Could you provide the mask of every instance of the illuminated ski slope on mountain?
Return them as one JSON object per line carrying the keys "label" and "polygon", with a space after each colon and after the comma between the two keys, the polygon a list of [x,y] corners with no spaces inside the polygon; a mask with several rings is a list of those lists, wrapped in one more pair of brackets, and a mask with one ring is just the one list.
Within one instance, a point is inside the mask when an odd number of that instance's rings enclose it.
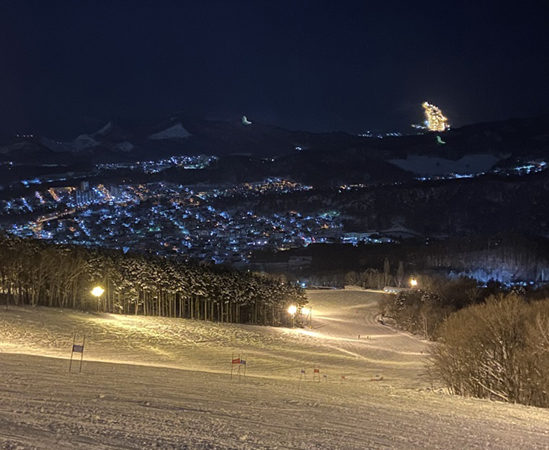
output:
{"label": "illuminated ski slope on mountain", "polygon": [[[313,309],[313,328],[291,329],[232,325],[163,318],[87,314],[68,310],[15,308],[0,311],[0,441],[6,449],[105,449],[109,448],[222,449],[265,449],[284,448],[309,449],[424,448],[549,448],[549,414],[546,410],[452,397],[432,388],[424,366],[426,343],[376,322],[376,301],[380,294],[356,290],[307,292]],[[88,333],[82,374],[67,373],[73,331]],[[247,360],[246,377],[230,376],[232,354]],[[318,381],[313,381],[313,368],[319,368]],[[301,380],[301,370],[305,370],[305,379]]]}

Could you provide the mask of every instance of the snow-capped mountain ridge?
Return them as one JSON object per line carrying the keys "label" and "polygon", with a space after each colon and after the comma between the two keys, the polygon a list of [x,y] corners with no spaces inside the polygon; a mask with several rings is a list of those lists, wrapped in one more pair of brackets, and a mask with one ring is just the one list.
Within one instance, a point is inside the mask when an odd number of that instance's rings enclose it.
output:
{"label": "snow-capped mountain ridge", "polygon": [[172,139],[187,138],[192,135],[183,127],[183,125],[179,122],[174,125],[164,130],[149,136],[149,139]]}
{"label": "snow-capped mountain ridge", "polygon": [[302,159],[318,160],[320,156],[355,155],[358,160],[366,158],[385,162],[416,173],[422,173],[417,167],[426,163],[429,167],[429,174],[447,170],[467,172],[468,166],[477,166],[483,171],[487,170],[494,164],[504,163],[508,160],[545,158],[549,149],[549,116],[526,119],[512,119],[507,121],[472,125],[444,132],[442,140],[440,133],[429,133],[379,139],[341,132],[315,133],[288,130],[260,123],[250,117],[249,124],[243,124],[241,118],[230,121],[200,119],[177,113],[164,120],[139,124],[110,121],[95,132],[81,134],[71,141],[62,142],[45,138],[22,137],[0,141],[0,155],[5,155],[5,159],[24,162],[32,155],[42,160],[45,151],[49,158],[63,160],[63,153],[71,152],[76,157],[85,157],[94,162],[105,162],[156,159],[169,156],[205,154],[220,157],[235,155],[247,155],[257,158],[276,158],[300,153],[305,155]]}

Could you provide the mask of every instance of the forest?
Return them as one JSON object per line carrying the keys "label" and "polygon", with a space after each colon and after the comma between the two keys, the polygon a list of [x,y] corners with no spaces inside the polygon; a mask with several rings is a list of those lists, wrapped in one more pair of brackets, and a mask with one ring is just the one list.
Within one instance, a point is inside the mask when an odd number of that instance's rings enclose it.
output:
{"label": "forest", "polygon": [[451,393],[549,408],[549,383],[546,374],[549,369],[549,303],[548,286],[535,288],[518,285],[508,288],[496,282],[490,282],[481,287],[474,279],[464,278],[449,280],[438,277],[419,276],[417,280],[422,289],[410,289],[385,297],[380,303],[384,321],[392,322],[400,328],[434,341],[429,358],[428,368],[433,377],[442,381]]}
{"label": "forest", "polygon": [[[244,323],[280,326],[292,322],[286,309],[291,303],[299,307],[307,303],[304,292],[299,286],[271,276],[236,271],[218,267],[189,264],[174,259],[102,249],[91,249],[75,246],[57,246],[34,240],[0,236],[0,303],[7,305],[24,305],[82,309],[90,311],[174,317],[232,323]],[[105,291],[97,298],[90,293],[95,286],[101,286]]]}
{"label": "forest", "polygon": [[[422,181],[416,180],[404,183],[383,184],[353,188],[346,186],[335,189],[319,189],[282,195],[266,195],[259,198],[219,198],[213,204],[217,208],[252,210],[257,214],[267,214],[276,211],[297,211],[302,214],[323,213],[329,211],[337,211],[346,231],[352,232],[381,231],[389,229],[398,224],[427,238],[438,239],[477,236],[490,236],[510,232],[539,237],[547,237],[547,224],[549,220],[549,170],[527,176],[506,176],[490,174],[473,178]],[[293,180],[301,181],[298,177]]]}
{"label": "forest", "polygon": [[440,328],[438,334],[439,343],[432,347],[431,359],[433,372],[445,383],[451,393],[549,408],[549,381],[547,374],[549,367],[549,300],[526,302],[521,295],[513,294],[501,295],[491,296],[484,303],[471,306],[450,315]]}

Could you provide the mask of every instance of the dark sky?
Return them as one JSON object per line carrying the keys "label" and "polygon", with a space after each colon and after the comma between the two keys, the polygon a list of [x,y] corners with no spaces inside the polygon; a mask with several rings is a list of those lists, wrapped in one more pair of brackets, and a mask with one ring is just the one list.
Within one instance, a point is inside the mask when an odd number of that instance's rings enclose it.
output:
{"label": "dark sky", "polygon": [[252,120],[290,128],[317,131],[343,130],[357,133],[376,128],[385,131],[410,131],[409,124],[422,121],[421,102],[425,100],[440,106],[454,126],[483,121],[532,116],[549,112],[549,1],[500,2],[476,1],[440,1],[252,0],[107,1],[69,0],[4,0],[0,1],[0,131],[10,133],[41,133],[53,137],[72,137],[81,132],[93,131],[111,119],[150,120],[178,111],[206,118],[235,119],[245,114]]}

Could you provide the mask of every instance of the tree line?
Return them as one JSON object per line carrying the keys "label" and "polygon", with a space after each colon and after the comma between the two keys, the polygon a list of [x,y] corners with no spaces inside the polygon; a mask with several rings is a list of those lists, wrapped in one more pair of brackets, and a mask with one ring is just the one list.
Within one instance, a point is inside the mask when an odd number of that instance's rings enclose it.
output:
{"label": "tree line", "polygon": [[434,341],[431,351],[429,366],[431,372],[454,394],[478,397],[542,407],[549,407],[549,380],[546,375],[549,370],[549,311],[548,288],[526,289],[522,286],[506,287],[498,282],[491,282],[481,286],[474,279],[464,278],[449,280],[438,277],[419,276],[418,284],[422,289],[412,289],[384,298],[380,304],[385,320],[392,321],[400,328]]}
{"label": "tree line", "polygon": [[549,368],[549,300],[526,302],[522,296],[515,294],[501,294],[497,296],[490,296],[485,303],[469,307],[452,314],[442,325],[439,331],[439,343],[432,348],[432,366],[435,372],[452,393],[549,408],[549,379],[547,375]]}
{"label": "tree line", "polygon": [[[291,303],[301,307],[307,302],[304,292],[299,286],[265,275],[236,271],[221,267],[190,264],[175,259],[103,249],[91,249],[75,246],[57,246],[34,240],[0,236],[0,297],[6,305],[25,305],[83,309],[113,313],[175,317],[233,323],[250,323],[276,326],[288,324],[291,320],[286,310]],[[92,296],[91,291],[97,284],[105,290],[99,297]]]}

